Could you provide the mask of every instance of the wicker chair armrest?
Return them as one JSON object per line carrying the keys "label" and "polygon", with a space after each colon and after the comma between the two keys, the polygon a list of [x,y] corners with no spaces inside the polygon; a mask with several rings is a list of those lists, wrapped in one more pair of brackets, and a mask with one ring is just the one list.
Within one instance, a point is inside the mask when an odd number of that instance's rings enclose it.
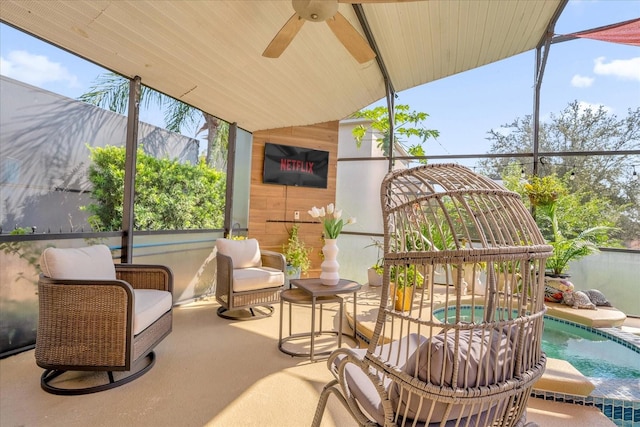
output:
{"label": "wicker chair armrest", "polygon": [[173,292],[173,275],[172,270],[168,267],[160,265],[128,264],[116,264],[116,277],[120,280],[127,282],[135,289],[151,289]]}
{"label": "wicker chair armrest", "polygon": [[77,280],[53,279],[41,275],[38,284],[39,308],[38,335],[36,345],[36,360],[39,366],[47,368],[58,365],[101,366],[124,363],[124,350],[115,348],[104,354],[96,351],[86,351],[96,346],[95,342],[125,343],[133,325],[134,301],[133,288],[126,282],[119,280]]}
{"label": "wicker chair armrest", "polygon": [[224,297],[228,298],[230,294],[232,285],[233,275],[233,262],[231,257],[218,252],[216,256],[217,271],[216,274],[216,294],[219,298]]}
{"label": "wicker chair armrest", "polygon": [[329,356],[327,360],[327,366],[330,372],[337,378],[338,376],[338,367],[343,361],[348,360],[354,359],[361,360],[362,358],[361,356],[351,349],[347,348],[338,348],[332,352]]}
{"label": "wicker chair armrest", "polygon": [[286,271],[286,261],[284,255],[280,253],[272,251],[266,250],[260,250],[261,254],[262,266],[269,267],[277,269],[281,271]]}
{"label": "wicker chair armrest", "polygon": [[126,294],[127,304],[133,306],[135,296],[133,286],[128,282],[120,279],[110,280],[69,279],[62,279],[50,278],[41,273],[38,282],[39,287],[47,287],[45,294],[52,292],[48,289],[54,290],[58,293],[57,297],[61,298],[61,302],[65,300],[72,302],[75,295],[70,292],[64,292],[65,290],[75,286],[86,287],[93,287],[92,294],[98,299],[96,302],[114,289],[116,290],[121,289]]}

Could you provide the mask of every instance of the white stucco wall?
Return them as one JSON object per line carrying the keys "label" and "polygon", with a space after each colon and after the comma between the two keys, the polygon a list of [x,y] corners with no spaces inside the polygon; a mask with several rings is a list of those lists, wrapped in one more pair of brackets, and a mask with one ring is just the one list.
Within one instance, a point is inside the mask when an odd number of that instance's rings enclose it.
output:
{"label": "white stucco wall", "polygon": [[[380,202],[380,189],[381,183],[388,171],[388,160],[355,160],[351,161],[347,159],[383,157],[383,153],[377,146],[376,135],[368,131],[359,149],[352,134],[353,128],[361,123],[366,125],[367,121],[359,119],[341,121],[339,129],[338,160],[336,198],[337,205],[343,209],[343,215],[356,217],[358,223],[347,227],[343,231],[377,234],[383,234],[383,226]],[[339,241],[340,252],[338,258],[341,277],[358,281],[362,283],[367,283],[367,269],[374,264],[380,255],[375,247],[368,247],[372,242],[372,236],[352,236],[342,234]],[[396,162],[396,168],[405,166],[400,162]],[[376,238],[382,242],[382,237]]]}

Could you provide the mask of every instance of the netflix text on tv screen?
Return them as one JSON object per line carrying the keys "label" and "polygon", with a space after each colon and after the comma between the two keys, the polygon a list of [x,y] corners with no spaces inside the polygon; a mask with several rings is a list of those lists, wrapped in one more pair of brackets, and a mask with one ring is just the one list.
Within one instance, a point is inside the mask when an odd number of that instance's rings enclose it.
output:
{"label": "netflix text on tv screen", "polygon": [[265,154],[263,178],[263,183],[267,183],[283,185],[320,188],[327,188],[327,180],[329,157],[329,153],[326,151],[269,143],[265,143]]}

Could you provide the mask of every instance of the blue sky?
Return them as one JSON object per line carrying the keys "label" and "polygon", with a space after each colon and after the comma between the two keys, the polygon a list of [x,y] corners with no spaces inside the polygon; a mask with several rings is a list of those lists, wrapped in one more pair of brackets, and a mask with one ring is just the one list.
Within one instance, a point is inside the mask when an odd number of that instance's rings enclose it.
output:
{"label": "blue sky", "polygon": [[[399,93],[396,104],[408,104],[414,110],[427,112],[430,116],[426,123],[428,127],[441,131],[437,143],[431,142],[427,145],[427,154],[473,154],[489,152],[490,144],[486,139],[487,132],[533,112],[533,95],[535,52],[531,51],[479,68]],[[588,105],[603,105],[619,117],[626,116],[628,109],[640,107],[640,48],[631,46],[588,40],[575,40],[551,46],[541,91],[541,119],[558,112],[575,100]],[[568,3],[556,26],[556,34],[567,34],[640,17],[640,1],[625,0],[621,1],[602,0],[596,1],[581,0]],[[474,161],[459,160],[471,167]]]}
{"label": "blue sky", "polygon": [[[487,132],[533,112],[533,82],[535,53],[531,51],[485,66],[399,93],[395,104],[408,104],[412,109],[430,114],[425,126],[440,131],[441,137],[426,144],[427,154],[438,155],[445,154],[486,153],[490,145],[486,140]],[[557,113],[575,100],[588,105],[603,105],[619,117],[625,116],[628,109],[640,107],[640,48],[592,40],[575,40],[552,46],[543,81],[541,97],[541,116],[543,120],[551,113]],[[96,77],[105,70],[4,25],[0,24],[0,74],[73,98],[87,91]],[[565,9],[556,27],[556,33],[565,34],[640,17],[640,0],[571,0]],[[153,112],[141,112],[141,120],[162,126],[162,116]],[[459,161],[470,166],[475,165],[472,161]]]}

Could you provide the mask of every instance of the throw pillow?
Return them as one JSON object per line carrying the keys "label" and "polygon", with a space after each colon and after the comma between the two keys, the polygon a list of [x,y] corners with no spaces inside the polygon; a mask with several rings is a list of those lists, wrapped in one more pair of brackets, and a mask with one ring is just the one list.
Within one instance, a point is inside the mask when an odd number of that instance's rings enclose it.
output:
{"label": "throw pillow", "polygon": [[545,285],[545,289],[544,300],[547,302],[559,303],[562,302],[562,291],[547,285]]}
{"label": "throw pillow", "polygon": [[563,303],[570,306],[575,309],[590,309],[597,310],[596,306],[590,300],[588,296],[584,292],[580,291],[572,291],[568,292],[563,292]]}
{"label": "throw pillow", "polygon": [[612,307],[612,305],[607,299],[602,292],[596,289],[593,289],[589,290],[583,291],[589,298],[591,302],[597,306],[601,306]]}
{"label": "throw pillow", "polygon": [[561,303],[563,298],[562,297],[562,292],[569,292],[574,290],[574,286],[569,280],[562,278],[551,277],[545,276],[545,301],[550,302]]}
{"label": "throw pillow", "polygon": [[[506,330],[477,331],[461,330],[457,342],[453,331],[436,335],[421,345],[408,360],[402,371],[425,382],[450,388],[463,388],[484,386],[504,381],[512,376],[512,367],[509,363],[513,354],[513,344],[517,334]],[[432,423],[443,421],[448,404],[427,399],[421,399],[415,394],[411,395],[404,389],[394,383],[390,391],[390,399],[399,412],[419,421]],[[462,407],[451,409],[446,420],[455,419],[461,415]],[[458,366],[457,377],[453,376],[454,364]],[[472,408],[466,406],[465,417]],[[457,344],[458,352],[454,353]]]}

